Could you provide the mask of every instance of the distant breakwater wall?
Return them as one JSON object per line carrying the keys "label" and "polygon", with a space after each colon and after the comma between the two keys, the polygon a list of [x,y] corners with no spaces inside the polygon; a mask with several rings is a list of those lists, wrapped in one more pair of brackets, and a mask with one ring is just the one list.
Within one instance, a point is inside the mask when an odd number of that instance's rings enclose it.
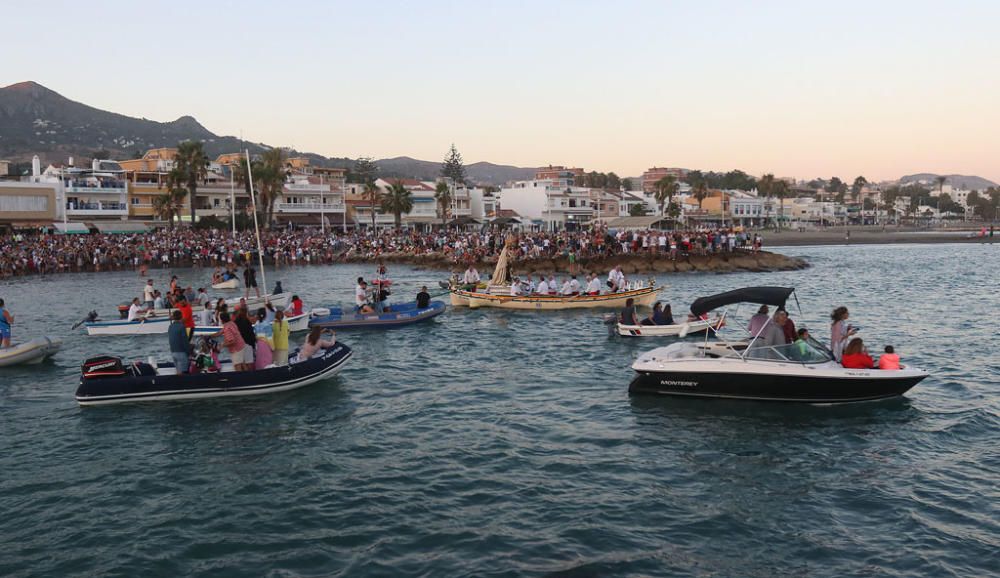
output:
{"label": "distant breakwater wall", "polygon": [[[671,273],[680,272],[703,272],[724,273],[745,271],[754,272],[782,271],[803,269],[809,266],[804,259],[763,251],[756,253],[740,252],[682,256],[672,259],[667,255],[631,254],[579,259],[572,266],[567,257],[546,258],[519,260],[512,263],[513,272],[518,275],[544,273],[580,272],[584,271],[605,272],[620,264],[625,274]],[[420,268],[461,272],[467,267],[465,263],[455,263],[448,257],[438,254],[417,255],[386,253],[375,259],[360,256],[346,259],[349,263],[368,263],[374,260],[387,263],[405,264]],[[487,274],[495,268],[496,258],[491,257],[474,263],[481,274]]]}

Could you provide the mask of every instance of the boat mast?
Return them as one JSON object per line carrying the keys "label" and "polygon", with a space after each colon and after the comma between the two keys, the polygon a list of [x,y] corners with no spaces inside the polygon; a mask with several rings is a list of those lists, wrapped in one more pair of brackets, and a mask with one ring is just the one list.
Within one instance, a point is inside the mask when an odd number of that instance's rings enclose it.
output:
{"label": "boat mast", "polygon": [[266,276],[264,268],[263,255],[262,247],[259,232],[259,228],[256,207],[252,171],[249,154],[249,150],[245,149],[247,165],[247,175],[250,185],[250,195],[255,231],[256,240],[258,251],[258,255],[261,278],[265,291],[265,296],[267,293],[267,289]]}

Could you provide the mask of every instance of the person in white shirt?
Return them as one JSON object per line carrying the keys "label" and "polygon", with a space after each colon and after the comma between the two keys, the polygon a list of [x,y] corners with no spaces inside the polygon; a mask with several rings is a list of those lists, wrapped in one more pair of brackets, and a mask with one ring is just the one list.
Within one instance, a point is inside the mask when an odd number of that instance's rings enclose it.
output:
{"label": "person in white shirt", "polygon": [[368,304],[368,298],[367,283],[359,276],[355,291],[355,298],[356,312],[363,313],[372,313],[373,309]]}
{"label": "person in white shirt", "polygon": [[521,295],[521,291],[520,287],[521,287],[520,281],[515,277],[511,284],[510,289],[510,296],[517,296]]}
{"label": "person in white shirt", "polygon": [[465,272],[463,276],[463,283],[468,285],[469,284],[477,284],[480,280],[480,276],[477,270],[471,265],[470,265]]}
{"label": "person in white shirt", "polygon": [[560,294],[564,296],[568,296],[572,294],[571,293],[570,283],[568,279],[565,278],[560,290]]}
{"label": "person in white shirt", "polygon": [[141,308],[139,302],[139,298],[134,298],[129,308],[127,320],[131,322],[132,321],[142,318],[145,311],[145,309]]}
{"label": "person in white shirt", "polygon": [[621,270],[621,266],[617,265],[609,272],[608,279],[611,292],[618,292],[622,290],[625,284],[625,277]]}
{"label": "person in white shirt", "polygon": [[543,277],[537,287],[537,293],[542,294],[548,294],[549,290],[549,286],[543,275]]}
{"label": "person in white shirt", "polygon": [[575,275],[574,274],[569,282],[570,294],[575,295],[580,294],[581,286]]}
{"label": "person in white shirt", "polygon": [[149,279],[143,289],[143,299],[147,308],[153,306],[155,298],[155,290],[152,279]]}
{"label": "person in white shirt", "polygon": [[550,275],[548,282],[548,294],[553,295],[557,294],[559,286],[558,286],[556,281],[554,275]]}
{"label": "person in white shirt", "polygon": [[209,303],[209,298],[204,288],[199,288],[199,291],[195,299],[195,304]]}
{"label": "person in white shirt", "polygon": [[591,295],[599,295],[601,290],[600,280],[598,276],[595,274],[591,276],[587,286],[587,293]]}
{"label": "person in white shirt", "polygon": [[212,326],[214,323],[214,316],[215,312],[210,301],[206,301],[204,309],[198,312],[199,320],[198,325],[205,326]]}
{"label": "person in white shirt", "polygon": [[525,289],[528,294],[534,293],[537,287],[531,275],[529,274],[525,283]]}

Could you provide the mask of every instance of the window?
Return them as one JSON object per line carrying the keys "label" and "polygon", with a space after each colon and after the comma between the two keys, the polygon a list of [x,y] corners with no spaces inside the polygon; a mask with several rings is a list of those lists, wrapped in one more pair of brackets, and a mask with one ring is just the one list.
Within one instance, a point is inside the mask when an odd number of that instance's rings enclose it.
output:
{"label": "window", "polygon": [[0,212],[43,212],[48,210],[48,197],[35,195],[4,195],[0,197]]}

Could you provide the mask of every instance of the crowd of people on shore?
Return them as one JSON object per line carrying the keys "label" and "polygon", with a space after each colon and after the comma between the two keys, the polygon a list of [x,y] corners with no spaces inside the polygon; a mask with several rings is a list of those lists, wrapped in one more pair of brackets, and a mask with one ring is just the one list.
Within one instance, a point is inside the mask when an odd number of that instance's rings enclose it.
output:
{"label": "crowd of people on shore", "polygon": [[[14,233],[0,236],[0,278],[68,272],[144,269],[152,267],[193,267],[239,265],[257,257],[254,233],[180,228],[133,234],[88,234],[78,235]],[[411,230],[370,232],[364,231],[329,231],[325,234],[316,228],[292,231],[282,230],[263,231],[261,235],[265,264],[275,267],[331,263],[355,260],[375,260],[389,256],[436,255],[455,265],[495,258],[501,251],[510,231],[494,229],[475,232],[437,231],[424,233]],[[517,232],[512,255],[518,260],[566,257],[571,263],[581,259],[629,254],[654,254],[677,258],[722,252],[759,251],[763,242],[760,234],[728,229],[689,231],[611,231],[602,227],[575,232]]]}

